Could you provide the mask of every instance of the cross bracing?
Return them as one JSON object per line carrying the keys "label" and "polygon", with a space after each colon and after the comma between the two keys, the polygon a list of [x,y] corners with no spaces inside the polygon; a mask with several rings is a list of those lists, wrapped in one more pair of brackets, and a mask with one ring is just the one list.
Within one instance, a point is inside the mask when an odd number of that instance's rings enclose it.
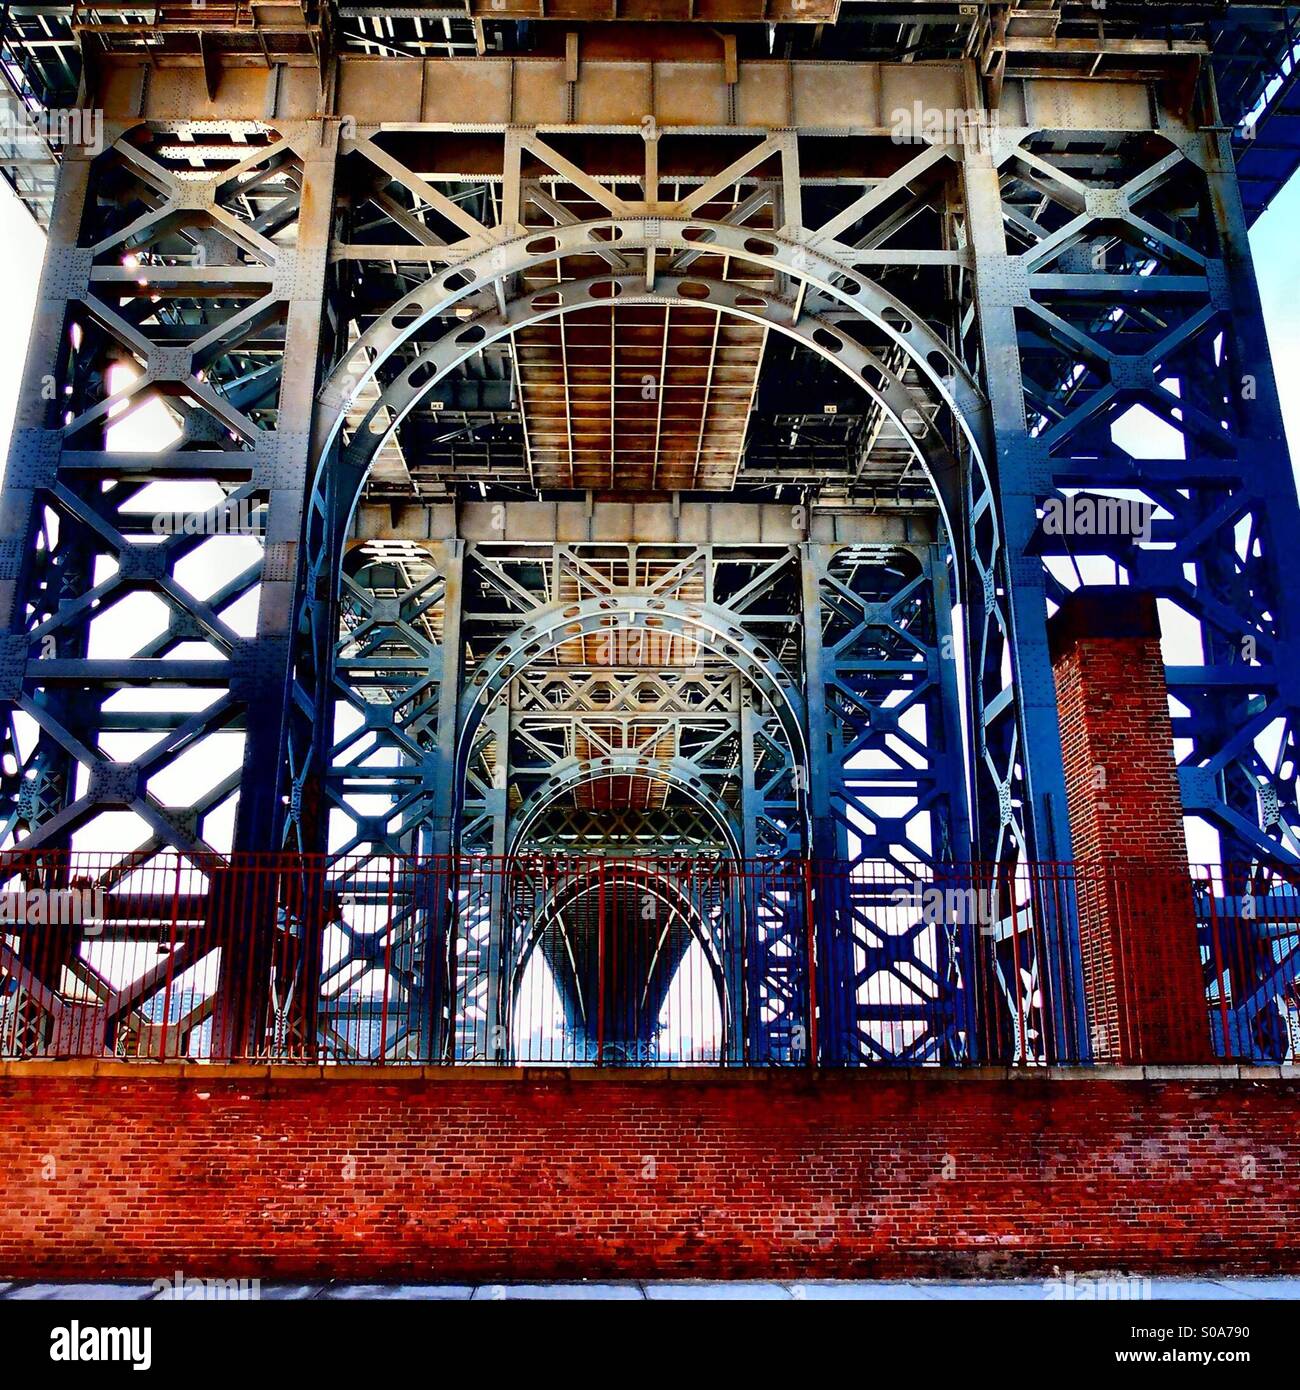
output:
{"label": "cross bracing", "polygon": [[[724,877],[727,863],[836,864],[928,883],[972,859],[1000,867],[1071,856],[1045,619],[1069,589],[1101,579],[1154,589],[1187,638],[1168,670],[1186,813],[1261,882],[1297,856],[1291,579],[1282,549],[1296,512],[1228,140],[1199,54],[1216,40],[1192,5],[1157,47],[1122,5],[1099,36],[1066,6],[916,7],[911,27],[879,6],[842,4],[843,57],[805,55],[810,25],[777,57],[739,28],[729,42],[666,30],[641,47],[575,24],[573,44],[492,45],[490,21],[322,5],[275,26],[227,14],[228,45],[202,16],[93,19],[104,146],[66,148],[6,496],[5,807],[8,841],[29,855],[128,845],[131,871],[170,851],[198,865],[280,848],[341,866],[334,889],[397,883],[383,934],[334,916],[311,950],[305,912],[256,914],[249,961],[290,960],[265,973],[224,952],[202,1009],[215,1032],[233,1037],[274,1001],[278,1036],[305,1047],[318,1027],[356,1055],[508,1056],[521,973],[545,961],[571,1038],[589,1015],[589,893],[532,871],[407,879],[378,865],[601,857],[619,921],[629,903],[618,860],[667,856],[714,867],[726,886],[668,911],[649,971],[695,962],[719,989],[718,1046],[733,1056],[786,1062],[808,1048],[807,953],[823,967],[817,1046],[833,1061],[969,1059],[976,966],[1047,1001],[1033,1047],[1086,1056],[1076,1020],[1052,1009],[1079,987],[1076,922],[1068,899],[1029,905],[1003,891],[992,936],[897,920],[896,905],[866,885],[842,894]],[[1042,525],[1048,502],[1082,497],[1140,502],[1150,531],[1059,536]],[[1256,1009],[1272,1009],[1296,979],[1288,937],[1259,953]],[[77,953],[24,960],[21,989],[40,1006]],[[653,974],[621,1047],[646,1047],[670,980]],[[407,1001],[400,1036],[359,1025],[379,988]],[[173,433],[162,449],[121,442],[149,411]],[[1032,1045],[1017,1015],[1001,1031],[1023,1055]],[[870,46],[905,30],[909,42],[889,61]],[[202,518],[164,535],[160,511]]]}

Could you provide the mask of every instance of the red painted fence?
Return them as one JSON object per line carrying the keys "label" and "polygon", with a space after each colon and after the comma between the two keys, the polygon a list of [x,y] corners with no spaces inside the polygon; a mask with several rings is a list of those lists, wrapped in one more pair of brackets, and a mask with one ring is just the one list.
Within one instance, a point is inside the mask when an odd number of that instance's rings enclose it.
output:
{"label": "red painted fence", "polygon": [[486,859],[379,856],[330,860],[278,855],[226,859],[154,854],[25,854],[0,855],[0,1056],[329,1062],[723,1066],[936,1065],[1295,1059],[1300,1038],[1300,897],[1292,876],[1256,868],[1119,863],[946,866],[633,858]]}

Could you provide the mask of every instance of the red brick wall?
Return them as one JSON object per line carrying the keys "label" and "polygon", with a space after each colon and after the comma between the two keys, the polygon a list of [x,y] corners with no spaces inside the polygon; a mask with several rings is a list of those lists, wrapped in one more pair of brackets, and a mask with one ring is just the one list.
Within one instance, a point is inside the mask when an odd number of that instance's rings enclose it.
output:
{"label": "red brick wall", "polygon": [[923,1078],[884,1072],[867,1075],[543,1079],[283,1076],[233,1080],[218,1071],[183,1079],[169,1069],[93,1078],[66,1075],[50,1063],[46,1075],[0,1074],[0,1132],[5,1133],[4,1200],[0,1205],[0,1277],[196,1276],[446,1280],[570,1276],[846,1276],[1110,1269],[1300,1270],[1300,1081]]}
{"label": "red brick wall", "polygon": [[1152,596],[1132,589],[1092,589],[1074,595],[1052,621],[1052,646],[1073,855],[1077,863],[1082,959],[1094,1056],[1110,1062],[1196,1062],[1212,1055],[1190,880],[1156,606]]}

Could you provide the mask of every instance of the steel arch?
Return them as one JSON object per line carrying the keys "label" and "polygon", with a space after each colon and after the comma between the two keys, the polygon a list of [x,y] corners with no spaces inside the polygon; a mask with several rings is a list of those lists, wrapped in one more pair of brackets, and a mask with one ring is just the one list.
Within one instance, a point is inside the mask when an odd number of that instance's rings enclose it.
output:
{"label": "steel arch", "polygon": [[689,637],[732,664],[763,695],[778,718],[797,765],[807,765],[807,744],[804,732],[801,700],[789,685],[774,658],[730,614],[712,604],[689,602],[644,592],[629,592],[572,603],[555,603],[532,613],[510,637],[493,651],[462,686],[459,708],[454,788],[462,789],[475,734],[488,708],[510,681],[538,657],[577,637],[596,636],[616,626],[618,631],[638,630]]}
{"label": "steel arch", "polygon": [[[677,903],[664,891],[662,875],[645,874],[644,881],[636,877],[633,870],[620,876],[655,897],[666,906],[679,912],[689,931],[703,950],[720,1003],[724,1030],[722,1052],[727,1055],[739,1036],[739,1000],[734,996],[738,985],[727,980],[725,943],[719,942],[704,920],[696,903],[688,896],[679,894]],[[507,971],[508,1017],[513,1014],[526,967],[548,928],[557,920],[559,912],[585,893],[593,891],[589,883],[575,875],[558,882],[539,911],[532,917],[527,935],[520,941]],[[619,867],[616,862],[610,869],[606,883],[620,880]]]}
{"label": "steel arch", "polygon": [[[342,452],[347,474],[356,479],[354,502],[371,462],[421,400],[430,395],[450,370],[492,343],[518,330],[577,309],[613,303],[696,306],[760,323],[791,338],[841,370],[885,412],[909,444],[933,486],[950,537],[961,543],[962,485],[960,465],[934,426],[923,417],[909,424],[907,415],[917,415],[914,399],[904,384],[877,356],[824,319],[801,314],[795,301],[742,285],[701,276],[659,276],[655,290],[646,289],[643,275],[599,275],[550,287],[508,301],[504,310],[495,309],[457,326],[424,350],[380,394]],[[320,460],[317,487],[326,465]]]}
{"label": "steel arch", "polygon": [[522,844],[533,823],[559,795],[583,785],[620,776],[640,777],[666,784],[690,796],[716,825],[733,857],[742,859],[740,833],[733,817],[724,813],[708,794],[710,790],[693,762],[679,757],[656,761],[633,756],[605,757],[591,759],[570,759],[553,767],[547,779],[520,808],[516,815],[509,854],[527,853]]}
{"label": "steel arch", "polygon": [[445,314],[459,301],[517,273],[576,254],[650,249],[683,253],[707,251],[728,253],[821,290],[876,326],[906,352],[952,410],[973,451],[987,462],[990,423],[987,402],[969,373],[936,332],[910,308],[853,266],[854,248],[842,246],[844,260],[778,233],[705,219],[657,217],[600,218],[504,238],[453,263],[397,301],[368,327],[333,371],[317,396],[327,428],[316,449],[317,458],[325,456],[340,431],[349,403],[397,347],[432,319]]}

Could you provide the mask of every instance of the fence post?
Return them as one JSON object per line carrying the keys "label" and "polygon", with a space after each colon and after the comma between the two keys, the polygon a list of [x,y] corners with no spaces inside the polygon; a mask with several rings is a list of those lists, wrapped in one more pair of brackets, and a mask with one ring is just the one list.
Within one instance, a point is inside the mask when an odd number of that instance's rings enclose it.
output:
{"label": "fence post", "polygon": [[598,885],[597,990],[597,1066],[603,1066],[604,1058],[606,968],[605,952],[606,948],[605,892],[606,872],[606,861],[601,859],[597,861]]}
{"label": "fence post", "polygon": [[812,859],[805,857],[802,862],[806,938],[808,1013],[808,1066],[813,1067],[817,1066],[819,1051],[817,982],[817,967],[816,935],[812,881]]}

